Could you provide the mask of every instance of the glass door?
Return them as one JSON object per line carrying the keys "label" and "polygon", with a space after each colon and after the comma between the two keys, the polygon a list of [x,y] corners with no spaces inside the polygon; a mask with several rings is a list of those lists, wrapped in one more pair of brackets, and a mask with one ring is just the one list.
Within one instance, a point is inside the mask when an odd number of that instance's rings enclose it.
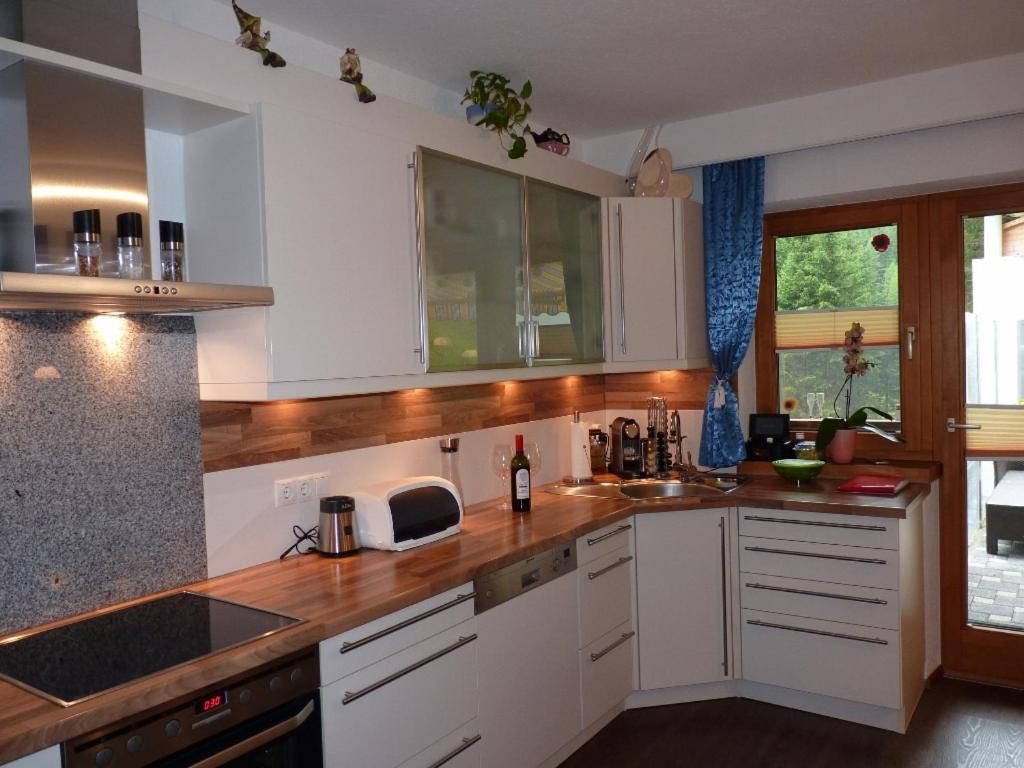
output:
{"label": "glass door", "polygon": [[429,372],[526,366],[524,254],[524,181],[521,177],[424,150],[421,156],[421,191],[426,339]]}
{"label": "glass door", "polygon": [[[945,227],[957,226],[959,247],[944,259],[942,296],[949,299],[956,285],[956,304],[963,309],[943,321],[952,337],[948,348],[958,350],[958,358],[943,365],[943,411],[939,431],[944,462],[944,510],[953,504],[962,514],[943,517],[943,649],[944,665],[953,671],[982,679],[1024,684],[1024,302],[1020,301],[1024,278],[1024,192],[1011,193],[1001,198],[997,193],[983,191],[940,203],[939,214],[945,214]],[[951,254],[959,256],[954,268]]]}
{"label": "glass door", "polygon": [[532,180],[527,180],[527,199],[530,329],[530,354],[534,364],[561,364],[603,360],[603,301],[601,260],[601,199],[590,195]]}

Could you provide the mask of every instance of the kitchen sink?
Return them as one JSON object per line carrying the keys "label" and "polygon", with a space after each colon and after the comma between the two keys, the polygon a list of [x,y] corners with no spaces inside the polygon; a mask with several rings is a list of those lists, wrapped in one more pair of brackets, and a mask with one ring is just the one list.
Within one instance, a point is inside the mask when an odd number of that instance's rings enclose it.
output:
{"label": "kitchen sink", "polygon": [[745,479],[734,477],[717,477],[709,475],[703,475],[695,480],[659,480],[655,479],[627,480],[609,483],[587,483],[580,485],[556,485],[546,489],[548,493],[561,495],[616,499],[651,500],[722,494],[730,492],[744,483]]}
{"label": "kitchen sink", "polygon": [[638,480],[621,483],[620,492],[627,497],[633,499],[656,499],[695,496],[709,494],[724,493],[719,488],[701,483],[676,481]]}

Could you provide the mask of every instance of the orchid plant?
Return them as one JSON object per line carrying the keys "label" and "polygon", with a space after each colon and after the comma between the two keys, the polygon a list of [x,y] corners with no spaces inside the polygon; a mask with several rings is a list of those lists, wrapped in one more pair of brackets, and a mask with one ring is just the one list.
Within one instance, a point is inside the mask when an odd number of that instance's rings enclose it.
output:
{"label": "orchid plant", "polygon": [[[863,356],[864,348],[864,327],[856,321],[845,334],[843,349],[843,361],[846,377],[833,402],[834,417],[823,418],[819,425],[816,440],[817,451],[824,451],[839,430],[850,429],[863,429],[878,435],[891,442],[902,442],[902,438],[895,434],[868,423],[869,412],[892,422],[894,416],[871,406],[863,406],[851,412],[852,390],[855,377],[864,377],[876,364]],[[841,416],[838,405],[841,399],[845,401],[843,413]]]}

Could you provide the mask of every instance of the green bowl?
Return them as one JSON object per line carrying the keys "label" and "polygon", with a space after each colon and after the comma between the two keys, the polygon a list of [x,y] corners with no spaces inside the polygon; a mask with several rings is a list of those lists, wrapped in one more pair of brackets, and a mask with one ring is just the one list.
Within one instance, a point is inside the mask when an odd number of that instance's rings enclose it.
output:
{"label": "green bowl", "polygon": [[802,459],[780,459],[772,462],[772,466],[778,475],[787,480],[796,481],[810,480],[816,477],[822,470],[825,465],[825,461]]}

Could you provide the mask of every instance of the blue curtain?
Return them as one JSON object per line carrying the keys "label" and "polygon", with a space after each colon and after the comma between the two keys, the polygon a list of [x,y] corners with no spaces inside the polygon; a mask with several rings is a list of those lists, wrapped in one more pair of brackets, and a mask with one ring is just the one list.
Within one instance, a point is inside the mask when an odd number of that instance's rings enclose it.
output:
{"label": "blue curtain", "polygon": [[704,416],[699,461],[705,467],[722,467],[734,465],[746,457],[743,434],[738,412],[738,400],[731,382],[747,352],[754,324],[760,279],[764,192],[764,157],[705,166],[703,170],[703,214],[706,305],[708,341],[715,377],[708,395]]}

